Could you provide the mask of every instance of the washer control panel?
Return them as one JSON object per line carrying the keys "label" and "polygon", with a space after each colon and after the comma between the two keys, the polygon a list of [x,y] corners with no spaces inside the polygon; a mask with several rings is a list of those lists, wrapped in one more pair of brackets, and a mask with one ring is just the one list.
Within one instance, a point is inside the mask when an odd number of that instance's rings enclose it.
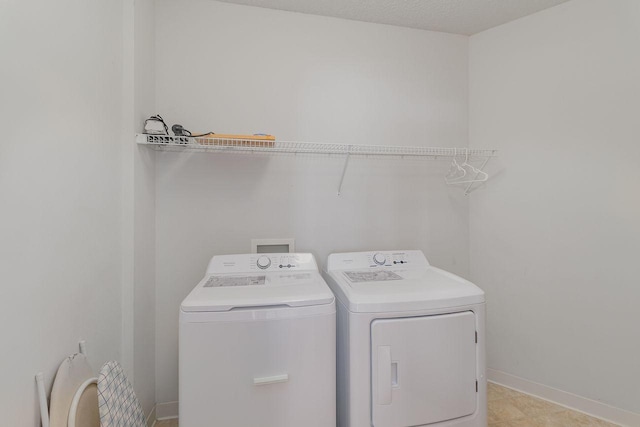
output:
{"label": "washer control panel", "polygon": [[271,264],[271,258],[270,258],[267,256],[261,256],[257,259],[256,264],[260,269],[267,269]]}
{"label": "washer control panel", "polygon": [[264,270],[272,270],[276,269],[280,270],[299,269],[306,269],[303,267],[301,268],[301,264],[305,264],[296,256],[290,256],[290,254],[283,255],[281,254],[276,254],[274,255],[262,255],[258,257],[256,261],[256,265],[259,269]]}
{"label": "washer control panel", "polygon": [[377,253],[373,254],[372,258],[375,264],[380,265],[385,265],[385,264],[387,261],[385,254],[381,253]]}
{"label": "washer control panel", "polygon": [[276,271],[318,271],[317,264],[312,254],[306,253],[277,253],[275,254],[254,254],[226,255],[214,256],[211,260],[207,270],[207,274],[222,273],[242,273],[253,272]]}
{"label": "washer control panel", "polygon": [[428,267],[429,264],[422,251],[414,250],[407,251],[382,251],[330,254],[327,266],[327,271],[340,270],[374,269],[378,268],[401,267],[405,269],[415,269]]}

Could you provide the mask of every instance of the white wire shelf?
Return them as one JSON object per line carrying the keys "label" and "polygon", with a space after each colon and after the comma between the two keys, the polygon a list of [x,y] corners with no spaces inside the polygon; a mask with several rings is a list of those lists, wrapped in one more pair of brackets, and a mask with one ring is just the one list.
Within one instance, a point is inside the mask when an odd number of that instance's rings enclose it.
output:
{"label": "white wire shelf", "polygon": [[[483,170],[490,158],[497,156],[497,150],[490,150],[458,148],[382,145],[374,145],[280,141],[263,139],[237,139],[206,137],[195,137],[160,135],[137,134],[136,139],[138,144],[151,146],[157,150],[166,151],[185,151],[265,153],[308,154],[344,155],[345,159],[341,177],[338,186],[338,195],[340,195],[350,157],[354,155],[363,156],[384,156],[430,158],[434,159],[463,157],[469,160],[482,161],[479,171]],[[472,180],[464,182],[466,188],[464,194],[468,195],[472,190],[479,174],[484,172],[478,172]]]}
{"label": "white wire shelf", "polygon": [[467,155],[474,158],[486,158],[497,156],[497,150],[489,150],[458,148],[407,146],[375,145],[345,144],[341,143],[325,143],[303,142],[238,139],[181,137],[162,135],[157,135],[137,134],[137,144],[149,145],[159,150],[167,151],[188,150],[220,152],[226,151],[251,152],[328,154],[384,156],[391,156],[402,157],[407,156],[440,158]]}

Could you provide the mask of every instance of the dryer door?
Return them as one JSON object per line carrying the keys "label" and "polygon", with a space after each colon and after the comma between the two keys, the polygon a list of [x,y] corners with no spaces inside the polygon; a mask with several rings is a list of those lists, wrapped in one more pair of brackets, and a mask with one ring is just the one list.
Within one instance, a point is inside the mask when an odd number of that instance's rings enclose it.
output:
{"label": "dryer door", "polygon": [[469,312],[432,316],[375,320],[371,325],[372,389],[372,423],[374,427],[400,427],[419,426],[453,419],[474,414],[477,405],[476,378],[476,344],[475,336],[476,326],[474,312]]}

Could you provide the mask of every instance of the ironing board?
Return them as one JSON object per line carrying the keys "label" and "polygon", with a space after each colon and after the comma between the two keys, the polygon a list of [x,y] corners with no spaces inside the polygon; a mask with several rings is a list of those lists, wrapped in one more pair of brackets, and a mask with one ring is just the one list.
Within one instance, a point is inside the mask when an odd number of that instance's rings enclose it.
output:
{"label": "ironing board", "polygon": [[115,361],[109,361],[101,368],[98,380],[98,394],[100,421],[102,427],[146,427],[146,423],[144,413],[132,387],[119,363]]}
{"label": "ironing board", "polygon": [[56,375],[51,394],[51,398],[49,419],[50,427],[68,427],[70,411],[73,405],[76,417],[76,425],[86,427],[100,427],[98,408],[97,384],[88,384],[74,405],[74,397],[79,388],[94,377],[92,370],[84,354],[78,353],[66,358],[61,364]]}

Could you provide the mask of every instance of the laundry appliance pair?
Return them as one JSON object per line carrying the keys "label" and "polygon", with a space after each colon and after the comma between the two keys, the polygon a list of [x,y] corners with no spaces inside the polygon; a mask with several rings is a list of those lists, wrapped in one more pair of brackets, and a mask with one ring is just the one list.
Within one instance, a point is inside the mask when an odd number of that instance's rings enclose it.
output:
{"label": "laundry appliance pair", "polygon": [[212,257],[204,277],[182,303],[180,312],[179,407],[181,427],[223,426],[228,427],[407,427],[486,427],[485,324],[484,294],[478,287],[459,277],[431,266],[421,251],[381,251],[331,254],[328,259],[323,279],[313,255],[305,253],[225,255]]}

